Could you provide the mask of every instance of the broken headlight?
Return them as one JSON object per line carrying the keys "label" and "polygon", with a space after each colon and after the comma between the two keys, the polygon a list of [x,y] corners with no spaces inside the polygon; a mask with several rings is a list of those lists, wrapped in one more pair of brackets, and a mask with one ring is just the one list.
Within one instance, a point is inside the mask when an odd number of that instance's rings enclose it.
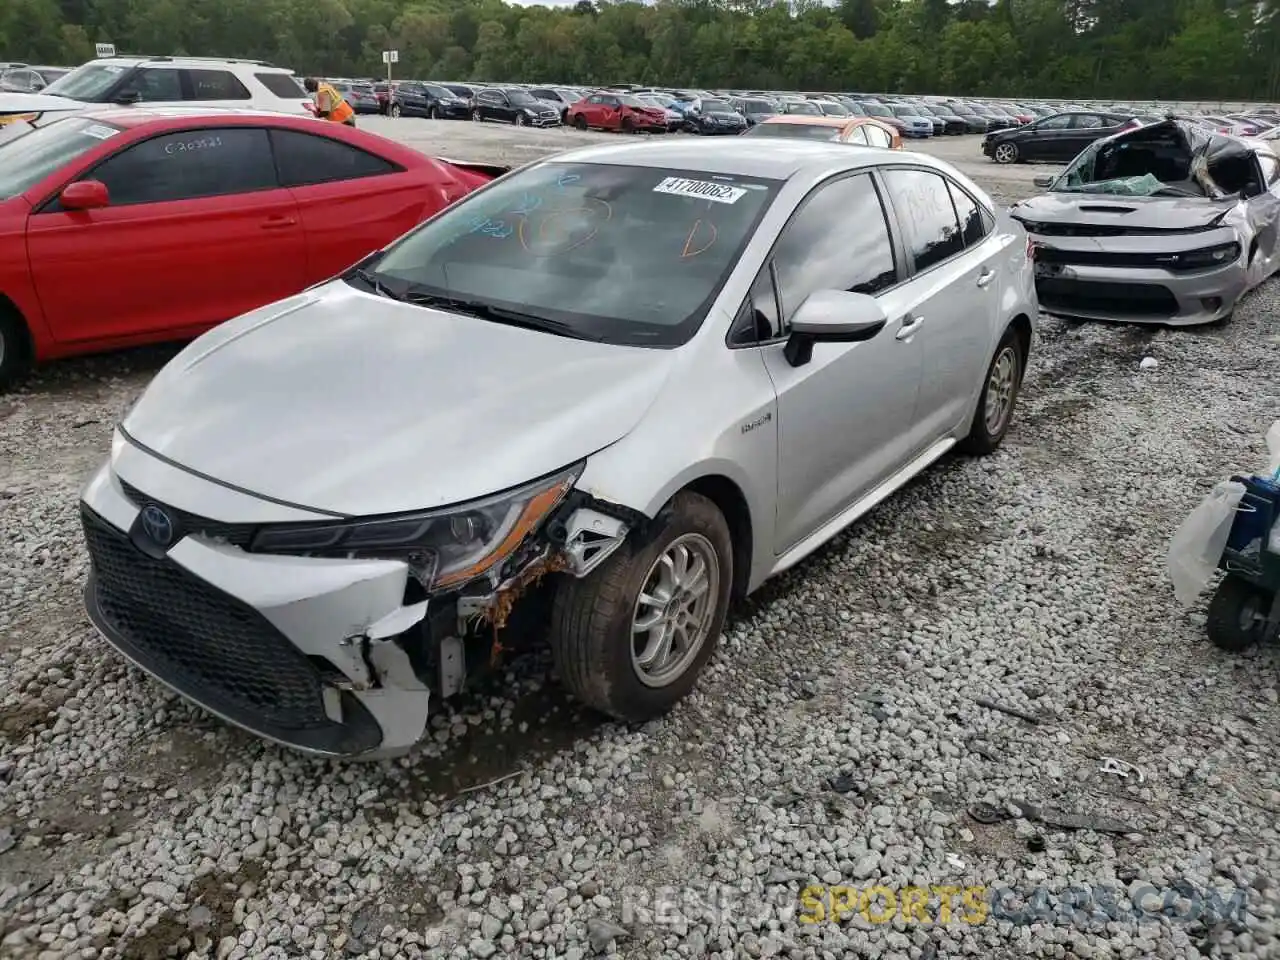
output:
{"label": "broken headlight", "polygon": [[438,589],[456,586],[479,577],[507,558],[565,497],[580,474],[584,464],[580,464],[531,484],[480,500],[436,510],[330,523],[290,523],[265,526],[258,531],[250,545],[250,552],[336,558],[398,559],[407,562],[425,589]]}
{"label": "broken headlight", "polygon": [[1239,243],[1230,242],[1196,250],[1178,253],[1172,257],[1174,269],[1197,269],[1222,265],[1233,262],[1239,258],[1242,249]]}

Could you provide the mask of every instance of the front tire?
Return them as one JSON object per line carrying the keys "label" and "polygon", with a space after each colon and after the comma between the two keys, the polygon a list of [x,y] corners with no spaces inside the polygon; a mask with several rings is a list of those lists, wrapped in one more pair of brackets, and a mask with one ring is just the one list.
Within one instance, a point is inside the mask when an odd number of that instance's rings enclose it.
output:
{"label": "front tire", "polygon": [[1005,333],[997,347],[989,366],[969,433],[959,444],[961,451],[974,455],[988,455],[1000,446],[1008,431],[1024,375],[1027,351],[1016,331],[1010,327]]}
{"label": "front tire", "polygon": [[624,134],[632,134],[636,133],[634,123],[630,117],[623,117],[621,124],[621,132]]}
{"label": "front tire", "polygon": [[1234,653],[1242,652],[1260,641],[1263,637],[1272,599],[1246,581],[1228,575],[1219,584],[1209,603],[1207,614],[1206,632],[1210,641],[1221,650]]}
{"label": "front tire", "polygon": [[584,115],[578,114],[573,117],[572,125],[579,131],[587,131],[589,126]]}
{"label": "front tire", "polygon": [[437,120],[441,119],[441,115],[438,106],[433,105],[428,108],[428,119]]}
{"label": "front tire", "polygon": [[31,351],[26,329],[20,318],[0,304],[0,392],[5,390],[27,371],[31,362]]}
{"label": "front tire", "polygon": [[477,123],[482,122],[482,118],[480,110],[478,108],[473,110],[471,116],[472,121]]}
{"label": "front tire", "polygon": [[398,104],[393,104],[389,110],[390,116],[394,118],[399,118],[402,113],[402,107]]}
{"label": "front tire", "polygon": [[671,502],[658,533],[643,546],[628,542],[586,578],[565,580],[557,591],[552,620],[552,648],[557,670],[567,688],[582,702],[616,719],[635,723],[663,714],[689,693],[706,663],[713,654],[725,621],[733,575],[732,540],[726,520],[712,501],[694,492],[681,492]]}
{"label": "front tire", "polygon": [[513,123],[517,126],[522,126],[526,125],[527,121],[525,115],[520,113],[517,113],[514,118]]}
{"label": "front tire", "polygon": [[994,149],[993,154],[994,160],[999,164],[1011,164],[1019,162],[1019,151],[1016,144],[1009,142],[999,143]]}

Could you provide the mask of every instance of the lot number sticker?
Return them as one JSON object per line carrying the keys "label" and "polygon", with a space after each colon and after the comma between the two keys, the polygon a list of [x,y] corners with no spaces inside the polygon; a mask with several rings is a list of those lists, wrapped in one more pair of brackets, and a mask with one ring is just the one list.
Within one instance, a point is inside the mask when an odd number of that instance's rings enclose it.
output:
{"label": "lot number sticker", "polygon": [[111,127],[98,124],[91,124],[82,131],[83,134],[101,140],[105,140],[116,135],[119,131]]}
{"label": "lot number sticker", "polygon": [[745,189],[720,183],[676,177],[667,177],[656,186],[653,191],[662,193],[708,200],[720,203],[734,204],[747,193]]}

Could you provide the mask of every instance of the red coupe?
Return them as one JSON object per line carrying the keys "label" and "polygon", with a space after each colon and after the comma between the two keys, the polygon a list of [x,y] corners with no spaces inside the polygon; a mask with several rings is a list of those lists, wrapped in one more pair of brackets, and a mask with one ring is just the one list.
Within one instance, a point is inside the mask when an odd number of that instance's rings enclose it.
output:
{"label": "red coupe", "polygon": [[573,104],[566,111],[565,122],[580,130],[592,128],[629,133],[643,131],[662,133],[667,131],[666,113],[663,109],[645,104],[634,96],[617,93],[601,92],[592,94]]}
{"label": "red coupe", "polygon": [[342,125],[272,113],[128,107],[0,127],[0,388],[33,361],[149,342],[190,338],[225,320],[300,291],[338,273],[489,180],[500,170],[434,159],[392,141]]}

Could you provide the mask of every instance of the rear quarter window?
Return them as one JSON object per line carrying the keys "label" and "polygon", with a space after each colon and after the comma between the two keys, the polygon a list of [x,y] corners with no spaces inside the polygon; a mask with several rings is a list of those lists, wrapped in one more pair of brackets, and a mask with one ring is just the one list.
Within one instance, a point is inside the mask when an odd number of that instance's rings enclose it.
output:
{"label": "rear quarter window", "polygon": [[295,187],[357,179],[400,172],[402,168],[382,158],[329,137],[289,130],[273,129],[270,134],[282,185]]}
{"label": "rear quarter window", "polygon": [[280,98],[295,99],[307,96],[305,89],[290,75],[274,73],[256,73],[254,78],[259,82],[272,94]]}

